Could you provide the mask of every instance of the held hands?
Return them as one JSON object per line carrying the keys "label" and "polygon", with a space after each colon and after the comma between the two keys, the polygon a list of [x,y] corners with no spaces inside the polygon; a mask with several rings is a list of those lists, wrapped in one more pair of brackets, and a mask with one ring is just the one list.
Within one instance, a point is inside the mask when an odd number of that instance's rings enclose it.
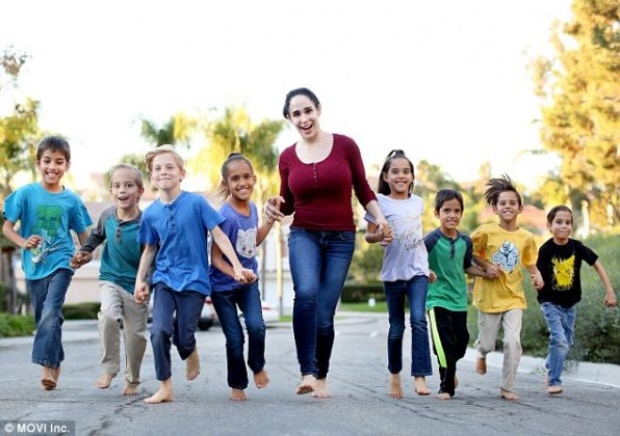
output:
{"label": "held hands", "polygon": [[382,236],[381,243],[386,245],[392,242],[394,238],[393,231],[386,219],[382,217],[377,220],[376,224],[377,226],[377,234]]}
{"label": "held hands", "polygon": [[234,279],[239,282],[244,284],[248,284],[252,283],[256,281],[258,277],[251,269],[243,268],[238,268],[240,269],[234,268]]}
{"label": "held hands", "polygon": [[543,288],[544,284],[544,282],[540,273],[536,272],[537,273],[531,274],[531,280],[532,284],[537,291],[539,291]]}
{"label": "held hands", "polygon": [[137,279],[136,284],[134,290],[134,300],[135,302],[140,304],[144,303],[148,300],[149,292],[147,284],[143,281],[138,281]]}
{"label": "held hands", "polygon": [[280,210],[281,203],[285,203],[284,197],[278,196],[274,196],[267,199],[267,200],[264,206],[264,210],[265,218],[268,223],[272,223],[275,221],[281,222],[285,216]]}
{"label": "held hands", "polygon": [[501,274],[502,271],[500,266],[495,264],[489,263],[485,266],[485,270],[489,279],[491,279],[498,278]]}
{"label": "held hands", "polygon": [[432,270],[429,269],[429,273],[428,280],[429,278],[429,283],[433,283],[437,281],[437,277],[436,273]]}
{"label": "held hands", "polygon": [[79,268],[85,264],[91,261],[93,257],[91,253],[83,251],[78,251],[72,258],[70,261],[70,266],[75,269]]}

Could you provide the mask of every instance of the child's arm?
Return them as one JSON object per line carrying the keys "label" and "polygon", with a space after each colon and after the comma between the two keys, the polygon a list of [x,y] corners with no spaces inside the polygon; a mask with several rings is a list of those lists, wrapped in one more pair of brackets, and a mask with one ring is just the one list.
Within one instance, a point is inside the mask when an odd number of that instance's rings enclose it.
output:
{"label": "child's arm", "polygon": [[14,244],[26,250],[31,249],[37,247],[42,240],[41,236],[37,235],[31,235],[27,238],[24,238],[16,232],[14,228],[15,224],[13,221],[5,220],[3,224],[2,230],[5,237]]}
{"label": "child's arm", "polygon": [[[493,279],[499,277],[501,273],[501,269],[499,265],[496,265],[491,262],[488,262],[484,259],[480,257],[474,255],[472,258],[474,262],[481,270],[485,272],[487,276],[485,278]],[[484,277],[483,275],[479,277]]]}
{"label": "child's arm", "polygon": [[211,244],[211,264],[216,268],[225,274],[235,278],[235,272],[233,268],[224,258],[224,256],[221,250],[217,244]]}
{"label": "child's arm", "polygon": [[84,231],[84,232],[78,234],[77,236],[81,246],[80,250],[75,254],[70,261],[70,266],[73,268],[78,268],[92,260],[92,251],[87,251],[83,249],[87,242],[89,237],[88,232]]}
{"label": "child's arm", "polygon": [[532,266],[527,266],[525,267],[530,274],[532,284],[536,290],[540,290],[543,288],[544,284],[541,274],[536,265],[530,265]]}
{"label": "child's arm", "polygon": [[600,278],[601,282],[602,282],[606,292],[606,296],[604,300],[605,306],[610,307],[615,307],[617,304],[616,296],[613,287],[609,278],[601,262],[597,260],[593,266]]}
{"label": "child's arm", "polygon": [[493,279],[495,277],[492,277],[484,270],[477,265],[476,264],[472,264],[469,268],[465,269],[465,272],[470,275],[473,276],[481,277],[489,279]]}
{"label": "child's arm", "polygon": [[265,216],[263,222],[263,224],[258,228],[257,235],[256,245],[259,246],[264,240],[267,236],[269,232],[272,228],[275,221],[274,219],[267,216]]}
{"label": "child's arm", "polygon": [[218,245],[221,251],[229,260],[232,264],[232,267],[234,271],[234,279],[243,283],[250,283],[256,280],[257,278],[253,271],[249,269],[243,268],[229,239],[219,227],[220,226],[215,226],[211,231],[214,242]]}
{"label": "child's arm", "polygon": [[148,283],[146,278],[157,252],[157,246],[145,244],[144,249],[140,258],[139,266],[136,278],[134,293],[134,300],[138,303],[143,303],[147,300],[149,293]]}

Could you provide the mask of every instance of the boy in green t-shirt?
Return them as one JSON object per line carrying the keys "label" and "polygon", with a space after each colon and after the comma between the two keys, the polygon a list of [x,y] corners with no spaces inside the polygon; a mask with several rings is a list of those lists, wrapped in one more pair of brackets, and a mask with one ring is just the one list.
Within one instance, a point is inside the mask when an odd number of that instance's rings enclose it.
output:
{"label": "boy in green t-shirt", "polygon": [[467,327],[467,292],[464,271],[471,275],[489,277],[484,271],[472,263],[472,243],[470,238],[457,230],[464,208],[462,195],[453,189],[442,189],[436,193],[434,214],[440,220],[440,227],[425,236],[424,240],[428,254],[428,260],[431,274],[426,303],[429,316],[433,348],[438,360],[441,381],[438,398],[448,400],[454,396],[457,383],[456,372],[456,364],[465,354],[469,339]]}

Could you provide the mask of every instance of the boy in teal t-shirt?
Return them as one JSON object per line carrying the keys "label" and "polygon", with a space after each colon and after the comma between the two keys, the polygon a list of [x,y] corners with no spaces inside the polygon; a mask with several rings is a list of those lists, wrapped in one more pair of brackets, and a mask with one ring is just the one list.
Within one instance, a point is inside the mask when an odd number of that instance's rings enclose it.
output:
{"label": "boy in teal t-shirt", "polygon": [[[9,195],[5,200],[3,213],[5,220],[2,232],[10,241],[22,248],[22,267],[25,273],[27,288],[34,311],[36,330],[32,354],[32,362],[43,366],[41,385],[44,390],[51,390],[56,387],[64,354],[61,339],[61,327],[64,320],[61,311],[74,271],[69,264],[76,248],[70,231],[76,232],[80,244],[86,243],[87,227],[93,224],[82,201],[77,195],[63,186],[60,181],[70,166],[71,154],[69,144],[63,138],[52,136],[43,139],[37,147],[36,166],[41,176],[41,181],[23,186]],[[16,222],[20,222],[19,230],[14,229]]]}
{"label": "boy in teal t-shirt", "polygon": [[454,396],[457,382],[456,375],[456,364],[465,354],[469,339],[467,327],[467,291],[464,271],[472,275],[487,277],[486,273],[472,263],[472,243],[470,238],[457,230],[464,209],[462,196],[459,192],[449,189],[443,189],[436,193],[434,214],[440,221],[440,227],[425,236],[424,240],[428,255],[429,268],[432,272],[427,296],[426,305],[429,315],[433,348],[439,363],[440,380],[439,398],[448,400]]}

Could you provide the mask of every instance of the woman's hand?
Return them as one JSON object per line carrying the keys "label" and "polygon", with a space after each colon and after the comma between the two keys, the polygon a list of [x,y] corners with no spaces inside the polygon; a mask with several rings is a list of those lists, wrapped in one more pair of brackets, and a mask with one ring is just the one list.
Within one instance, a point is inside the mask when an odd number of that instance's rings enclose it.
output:
{"label": "woman's hand", "polygon": [[284,219],[285,215],[280,211],[280,205],[285,202],[284,198],[280,196],[274,196],[267,199],[267,200],[264,206],[264,212],[267,222],[271,222],[276,221],[280,222]]}

